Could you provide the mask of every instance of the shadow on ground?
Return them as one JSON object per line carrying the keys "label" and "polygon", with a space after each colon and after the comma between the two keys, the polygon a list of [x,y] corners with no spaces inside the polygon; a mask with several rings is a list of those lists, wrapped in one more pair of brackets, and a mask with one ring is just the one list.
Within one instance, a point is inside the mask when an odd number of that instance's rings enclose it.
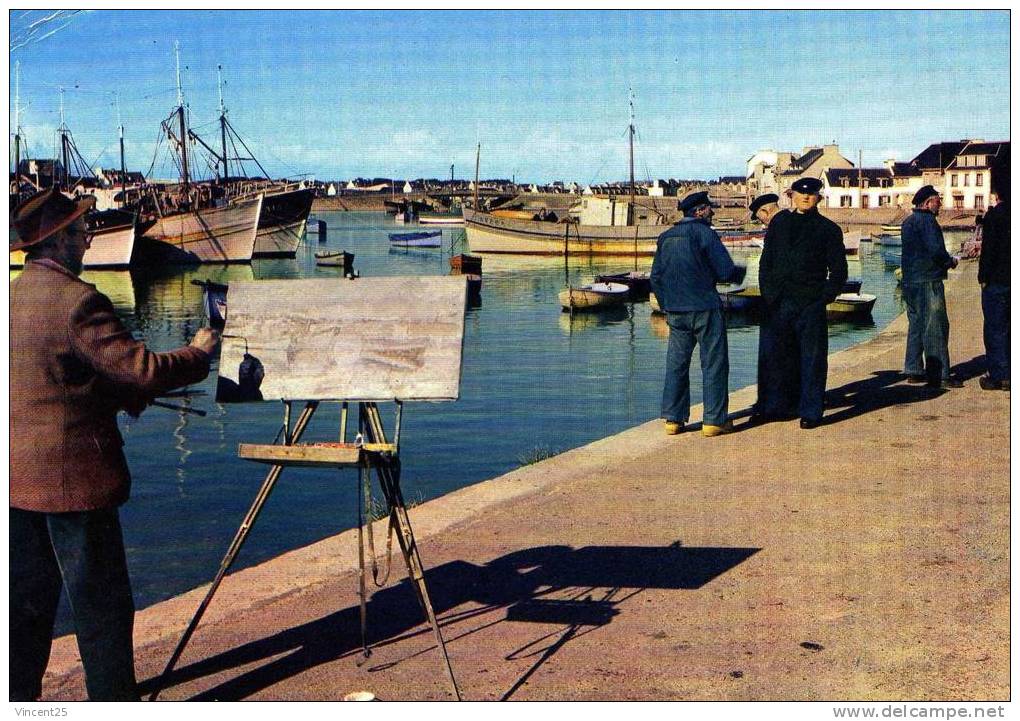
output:
{"label": "shadow on ground", "polygon": [[[502,697],[509,698],[543,662],[571,639],[612,621],[623,601],[644,589],[690,590],[699,588],[756,554],[758,548],[684,547],[678,543],[664,547],[590,546],[576,549],[566,546],[543,546],[507,554],[481,566],[456,560],[426,572],[429,593],[442,626],[458,623],[457,635],[444,634],[448,645],[498,623],[521,622],[561,626],[505,656],[508,661],[537,656],[537,661]],[[351,606],[332,614],[243,645],[176,670],[168,681],[168,687],[276,657],[271,661],[198,694],[193,700],[239,700],[315,667],[345,656],[361,656],[359,607]],[[425,633],[431,641],[431,629],[425,625],[422,610],[412,586],[406,580],[373,594],[368,604],[369,644],[378,648]],[[496,620],[486,619],[477,627],[461,630],[469,620],[505,607],[507,612]],[[140,686],[143,694],[152,692],[156,679],[149,679]],[[402,662],[397,661],[367,668],[376,672]],[[436,652],[434,646],[414,654]]]}

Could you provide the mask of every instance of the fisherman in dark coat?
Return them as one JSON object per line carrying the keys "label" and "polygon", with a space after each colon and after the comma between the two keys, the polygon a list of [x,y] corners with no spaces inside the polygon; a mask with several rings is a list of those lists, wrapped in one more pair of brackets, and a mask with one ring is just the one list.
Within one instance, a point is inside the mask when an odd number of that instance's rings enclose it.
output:
{"label": "fisherman in dark coat", "polygon": [[991,169],[991,189],[997,196],[999,201],[985,216],[978,279],[982,289],[983,331],[988,373],[979,380],[980,388],[987,390],[1010,390],[1010,197],[1009,159],[997,158]]}
{"label": "fisherman in dark coat", "polygon": [[801,178],[792,185],[792,212],[778,213],[770,220],[759,268],[759,284],[764,303],[760,346],[763,393],[754,420],[761,421],[787,418],[799,414],[801,428],[809,429],[818,426],[822,420],[828,350],[826,305],[834,300],[845,284],[848,272],[840,227],[818,213],[822,182],[814,178]]}
{"label": "fisherman in dark coat", "polygon": [[[774,217],[781,213],[789,213],[787,209],[781,209],[778,204],[779,196],[773,193],[767,193],[757,197],[749,204],[748,209],[751,217],[761,223],[766,230]],[[784,398],[788,392],[782,392],[777,388],[772,388],[763,381],[764,376],[763,359],[767,357],[763,347],[765,335],[759,332],[758,362],[757,367],[757,399],[754,405],[754,414],[757,420],[761,420],[763,416],[760,409],[770,406],[768,395],[770,391],[774,394],[781,393]]]}
{"label": "fisherman in dark coat", "polygon": [[10,506],[9,511],[10,701],[38,700],[49,655],[56,611],[62,588],[69,598],[90,700],[138,700],[133,662],[132,631],[134,611],[118,511],[129,495],[130,479],[116,418],[120,409],[138,415],[151,399],[173,388],[204,379],[218,338],[211,329],[200,329],[190,345],[165,353],[150,352],[118,319],[108,298],[78,277],[91,239],[81,216],[92,206],[91,199],[74,202],[53,189],[34,195],[19,208],[12,222],[18,235],[9,248],[26,250],[25,271],[10,284]]}

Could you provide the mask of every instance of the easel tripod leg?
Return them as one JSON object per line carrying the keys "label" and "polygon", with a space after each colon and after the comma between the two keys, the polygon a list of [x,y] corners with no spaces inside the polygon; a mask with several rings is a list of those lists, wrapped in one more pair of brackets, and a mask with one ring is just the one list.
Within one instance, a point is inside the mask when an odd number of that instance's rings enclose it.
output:
{"label": "easel tripod leg", "polygon": [[[399,461],[377,465],[381,487],[391,512],[395,517],[398,532],[397,536],[408,570],[410,580],[418,595],[437,642],[455,698],[461,700],[459,689],[451,665],[445,643],[426,586],[423,569],[399,484]],[[378,443],[386,443],[385,435],[377,405],[373,403],[367,403],[363,405],[367,423],[367,428],[372,441]]]}
{"label": "easel tripod leg", "polygon": [[[154,702],[165,686],[169,676],[190,640],[224,577],[236,558],[257,518],[273,489],[283,469],[281,465],[274,465],[270,469],[251,506],[221,562],[219,569],[210,587],[191,620],[159,678],[149,700]],[[317,406],[318,402],[309,402],[300,414],[291,437],[291,444],[301,437]]]}

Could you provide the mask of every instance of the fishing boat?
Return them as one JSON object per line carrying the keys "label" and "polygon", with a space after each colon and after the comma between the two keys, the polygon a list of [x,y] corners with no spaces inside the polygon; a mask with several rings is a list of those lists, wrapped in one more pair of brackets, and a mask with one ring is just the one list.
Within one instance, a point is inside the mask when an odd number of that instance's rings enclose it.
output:
{"label": "fishing boat", "polygon": [[883,233],[875,238],[875,241],[878,245],[894,247],[902,245],[902,239],[898,232],[895,235]]}
{"label": "fishing boat", "polygon": [[883,234],[899,235],[901,230],[901,225],[897,224],[886,224],[881,226],[881,230]]}
{"label": "fishing boat", "polygon": [[159,192],[154,191],[151,199],[157,211],[157,221],[139,238],[136,250],[138,262],[153,264],[230,263],[251,261],[265,193],[231,203],[225,202],[226,189],[221,185],[192,182],[189,166],[189,140],[196,136],[188,129],[186,109],[180,79],[180,59],[177,51],[177,75],[178,105],[161,124],[162,131],[176,157],[182,181],[177,185]]}
{"label": "fishing boat", "polygon": [[765,230],[758,231],[723,231],[719,233],[721,242],[727,247],[734,248],[762,248],[764,245]]}
{"label": "fishing boat", "polygon": [[502,216],[479,211],[477,158],[474,205],[462,209],[468,243],[472,252],[514,254],[558,255],[566,254],[648,256],[655,255],[658,237],[672,224],[651,202],[643,204],[636,202],[633,175],[633,151],[634,141],[633,102],[631,98],[630,149],[631,190],[629,199],[610,197],[584,197],[555,222]]}
{"label": "fishing boat", "polygon": [[629,293],[629,288],[625,285],[617,283],[604,283],[595,282],[577,287],[569,287],[561,291],[558,296],[561,307],[565,311],[575,311],[592,310],[620,304],[627,300]]}
{"label": "fishing boat", "polygon": [[307,229],[309,215],[314,198],[311,189],[297,188],[265,193],[261,208],[253,253],[253,257],[294,257]]}
{"label": "fishing boat", "polygon": [[463,217],[458,215],[420,215],[418,219],[419,224],[426,225],[463,225],[464,221]]}
{"label": "fishing boat", "polygon": [[482,257],[463,253],[451,256],[449,261],[452,270],[466,274],[481,274],[482,266]]}
{"label": "fishing boat", "polygon": [[850,293],[842,293],[831,303],[826,306],[826,315],[829,320],[852,318],[858,318],[870,316],[878,296],[870,294]]}

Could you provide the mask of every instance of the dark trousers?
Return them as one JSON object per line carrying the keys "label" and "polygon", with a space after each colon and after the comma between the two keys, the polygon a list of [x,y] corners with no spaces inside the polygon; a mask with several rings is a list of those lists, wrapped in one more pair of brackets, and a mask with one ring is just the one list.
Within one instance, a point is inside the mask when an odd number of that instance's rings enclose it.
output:
{"label": "dark trousers", "polygon": [[942,280],[916,283],[903,283],[901,288],[908,319],[908,331],[904,364],[904,373],[917,376],[926,375],[931,384],[949,379],[950,362],[948,349],[949,333],[949,323]]}
{"label": "dark trousers", "polygon": [[806,304],[782,297],[764,307],[759,338],[759,385],[756,412],[767,417],[783,417],[795,414],[806,420],[816,421],[822,418],[827,371],[828,333],[824,299]]}
{"label": "dark trousers", "polygon": [[722,426],[726,422],[728,413],[728,344],[724,317],[720,308],[706,311],[674,312],[667,313],[667,320],[670,330],[666,364],[666,372],[661,409],[663,418],[672,422],[687,423],[690,411],[690,364],[695,345],[699,345],[703,384],[703,420],[705,424]]}
{"label": "dark trousers", "polygon": [[1010,285],[987,284],[982,290],[982,306],[984,321],[983,331],[988,373],[991,379],[997,382],[1010,380]]}
{"label": "dark trousers", "polygon": [[41,681],[49,659],[56,611],[62,586],[66,590],[73,615],[78,646],[84,669],[87,692],[91,700],[139,700],[134,670],[132,637],[134,608],[127,570],[119,517],[116,508],[82,512],[49,514],[10,508],[10,701],[37,700],[41,693]]}

